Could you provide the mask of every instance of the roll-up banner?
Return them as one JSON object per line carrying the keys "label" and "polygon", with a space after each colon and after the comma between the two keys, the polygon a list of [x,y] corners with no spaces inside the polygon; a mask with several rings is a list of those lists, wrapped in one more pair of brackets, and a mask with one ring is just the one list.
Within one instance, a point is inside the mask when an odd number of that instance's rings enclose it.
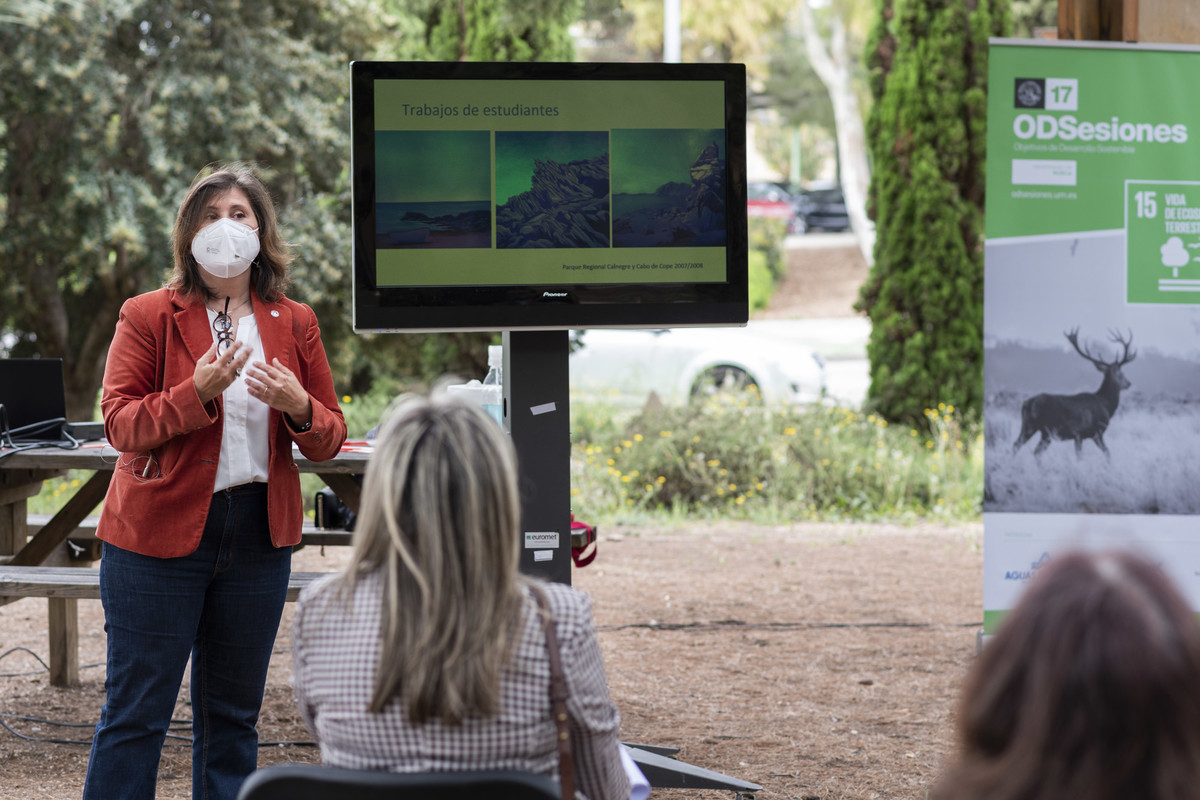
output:
{"label": "roll-up banner", "polygon": [[1134,547],[1156,559],[1200,611],[1200,258],[1200,107],[1194,90],[1200,73],[1200,47],[997,39],[989,45],[984,343],[985,369],[984,623],[990,634],[1039,567],[1067,548]]}

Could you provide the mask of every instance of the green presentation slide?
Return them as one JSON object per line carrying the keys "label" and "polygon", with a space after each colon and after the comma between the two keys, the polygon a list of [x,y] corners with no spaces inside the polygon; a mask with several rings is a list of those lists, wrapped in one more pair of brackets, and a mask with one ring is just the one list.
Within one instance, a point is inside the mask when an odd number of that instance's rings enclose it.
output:
{"label": "green presentation slide", "polygon": [[378,286],[467,286],[725,282],[726,276],[727,216],[745,209],[726,209],[725,96],[721,81],[633,81],[381,80],[374,85],[375,254]]}

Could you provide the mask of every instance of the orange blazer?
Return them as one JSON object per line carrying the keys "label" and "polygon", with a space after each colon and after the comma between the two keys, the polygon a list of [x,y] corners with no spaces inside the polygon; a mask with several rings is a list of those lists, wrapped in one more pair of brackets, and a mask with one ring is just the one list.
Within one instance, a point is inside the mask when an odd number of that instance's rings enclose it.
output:
{"label": "orange blazer", "polygon": [[[106,364],[101,402],[106,438],[120,454],[96,529],[99,539],[150,557],[176,557],[190,554],[198,547],[211,501],[223,431],[223,397],[201,404],[193,383],[194,366],[214,341],[205,304],[165,287],[127,300],[122,306]],[[311,397],[313,412],[311,429],[303,433],[293,432],[277,409],[269,412],[268,514],[271,540],[276,547],[300,543],[303,513],[298,469],[293,459],[293,440],[307,459],[321,462],[337,455],[346,437],[346,425],[338,403],[315,314],[309,306],[283,298],[271,304],[254,296],[254,309],[266,361],[276,358],[296,375]]]}

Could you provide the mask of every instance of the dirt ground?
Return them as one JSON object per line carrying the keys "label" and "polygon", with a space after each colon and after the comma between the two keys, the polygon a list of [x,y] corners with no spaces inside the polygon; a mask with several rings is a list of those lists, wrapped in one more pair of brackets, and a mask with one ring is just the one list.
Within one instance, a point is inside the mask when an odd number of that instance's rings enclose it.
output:
{"label": "dirt ground", "polygon": [[[963,672],[973,656],[981,622],[981,529],[978,525],[905,527],[885,524],[806,524],[779,527],[740,523],[687,522],[674,526],[610,526],[600,530],[599,556],[589,567],[575,571],[574,585],[591,595],[613,696],[621,711],[624,741],[678,747],[681,760],[761,785],[760,799],[921,798],[951,750],[954,703]],[[0,770],[0,795],[11,800],[66,800],[79,797],[88,754],[86,744],[55,744],[44,739],[87,740],[103,701],[104,622],[98,600],[79,602],[81,685],[63,690],[47,685],[46,600],[24,599],[0,609],[0,708]],[[318,760],[293,705],[289,687],[289,603],[273,661],[259,732],[263,745],[259,764]],[[190,750],[175,740],[165,749],[160,769],[159,798],[190,797]],[[296,570],[333,570],[344,561],[346,550],[306,548],[295,555]],[[733,796],[718,790],[655,789],[653,796],[663,798]],[[191,720],[184,687],[176,718]]]}
{"label": "dirt ground", "polygon": [[[768,526],[739,522],[684,522],[674,525],[603,526],[597,560],[574,575],[574,585],[591,595],[613,696],[621,711],[624,741],[679,748],[680,760],[761,785],[760,800],[833,800],[837,798],[921,798],[952,751],[954,705],[962,677],[974,654],[981,622],[982,527],[976,524],[954,526],[845,523]],[[88,755],[87,741],[103,701],[104,620],[98,600],[79,602],[81,685],[63,690],[48,685],[45,599],[26,599],[0,608],[0,795],[9,800],[66,800],[79,797]],[[867,271],[848,239],[810,237],[789,252],[789,271],[771,308],[759,315],[777,318],[846,316]],[[318,760],[295,710],[289,687],[290,603],[280,633],[260,724],[260,764]],[[190,797],[190,751],[180,740],[171,740],[160,763],[159,799]],[[296,570],[335,570],[345,561],[345,550],[305,548],[293,558]],[[723,790],[654,789],[656,799],[732,796]],[[190,721],[186,683],[176,718]]]}
{"label": "dirt ground", "polygon": [[752,315],[756,319],[825,318],[857,316],[853,308],[861,286],[866,280],[868,267],[851,234],[816,234],[788,237],[786,271],[779,281],[768,308]]}

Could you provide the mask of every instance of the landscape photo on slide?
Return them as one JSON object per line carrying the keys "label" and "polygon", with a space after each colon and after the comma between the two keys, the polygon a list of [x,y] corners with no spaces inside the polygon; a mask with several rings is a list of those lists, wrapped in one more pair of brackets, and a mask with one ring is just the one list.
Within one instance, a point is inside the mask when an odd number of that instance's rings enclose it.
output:
{"label": "landscape photo on slide", "polygon": [[724,246],[726,239],[726,217],[724,129],[703,130],[697,129],[671,130],[650,129],[646,130],[614,130],[612,134],[613,216],[613,243],[615,247],[676,246]]}
{"label": "landscape photo on slide", "polygon": [[375,142],[375,225],[377,249],[473,248],[490,248],[492,219],[490,134],[486,131],[385,131],[376,131]]}
{"label": "landscape photo on slide", "polygon": [[496,246],[502,249],[531,248],[606,248],[610,246],[610,208],[609,135],[607,131],[583,132],[519,132],[497,131],[495,135],[495,158]]}

